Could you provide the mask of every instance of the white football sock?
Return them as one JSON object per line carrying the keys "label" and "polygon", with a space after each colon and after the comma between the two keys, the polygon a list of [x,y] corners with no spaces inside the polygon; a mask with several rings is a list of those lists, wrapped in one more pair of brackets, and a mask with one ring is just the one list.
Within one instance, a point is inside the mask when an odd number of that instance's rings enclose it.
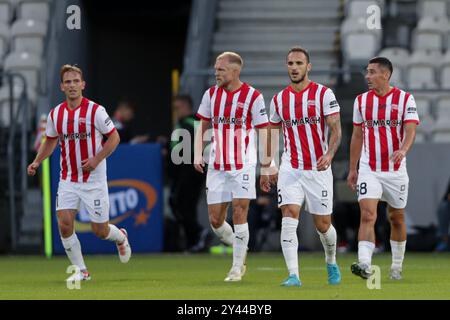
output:
{"label": "white football sock", "polygon": [[72,264],[73,265],[75,265],[79,267],[81,271],[86,270],[87,270],[82,254],[81,247],[81,245],[79,241],[75,232],[69,237],[67,238],[61,238],[63,246],[68,257]]}
{"label": "white football sock", "polygon": [[404,258],[405,251],[406,245],[406,240],[401,242],[390,240],[391,249],[392,253],[392,262],[391,269],[402,269],[402,265]]}
{"label": "white football sock", "polygon": [[337,236],[335,228],[331,224],[329,228],[325,233],[321,233],[321,232],[317,230],[325,252],[326,262],[328,264],[336,264],[336,248]]}
{"label": "white football sock", "polygon": [[109,224],[109,233],[105,240],[113,241],[115,242],[122,243],[125,239],[126,238],[125,234],[118,229],[115,225]]}
{"label": "white football sock", "polygon": [[249,238],[249,234],[248,223],[243,224],[234,224],[234,230],[233,255],[233,267],[237,267],[239,268],[244,264],[248,246]]}
{"label": "white football sock", "polygon": [[219,228],[215,229],[215,228],[211,226],[211,227],[214,232],[223,243],[229,246],[233,246],[234,237],[233,230],[231,226],[225,221]]}
{"label": "white football sock", "polygon": [[367,241],[359,241],[358,244],[358,259],[360,263],[364,263],[368,265],[369,267],[371,266],[371,262],[372,256],[375,246],[375,244],[371,242]]}
{"label": "white football sock", "polygon": [[293,218],[288,217],[282,218],[281,234],[281,238],[280,236],[282,250],[284,257],[289,273],[289,275],[294,274],[299,278],[298,255],[298,239],[297,234],[298,220]]}

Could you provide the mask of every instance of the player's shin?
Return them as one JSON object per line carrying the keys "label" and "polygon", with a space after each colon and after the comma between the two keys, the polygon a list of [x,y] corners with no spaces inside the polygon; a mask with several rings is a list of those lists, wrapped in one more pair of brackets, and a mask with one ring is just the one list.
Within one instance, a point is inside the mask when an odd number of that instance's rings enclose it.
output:
{"label": "player's shin", "polygon": [[235,231],[234,235],[233,248],[233,267],[240,268],[245,262],[245,261],[249,239],[249,234],[248,223],[243,224],[235,224],[234,227]]}
{"label": "player's shin", "polygon": [[107,240],[119,243],[122,243],[125,239],[126,237],[123,232],[120,231],[115,225],[109,224],[109,233],[105,240]]}
{"label": "player's shin", "polygon": [[282,218],[281,237],[281,245],[286,264],[290,275],[294,274],[299,278],[298,255],[298,239],[297,234],[298,220],[293,218],[287,217]]}
{"label": "player's shin", "polygon": [[401,270],[404,258],[406,245],[406,240],[404,241],[396,241],[390,240],[391,249],[392,253],[392,262],[391,269],[394,269]]}
{"label": "player's shin", "polygon": [[365,264],[370,267],[371,265],[371,261],[373,252],[375,247],[375,243],[367,241],[359,241],[358,244],[358,257],[359,263],[361,263]]}
{"label": "player's shin", "polygon": [[211,227],[214,232],[223,243],[229,246],[233,246],[234,237],[233,230],[231,226],[225,221],[219,228],[215,228],[211,226]]}
{"label": "player's shin", "polygon": [[72,264],[73,265],[75,265],[79,267],[81,271],[87,270],[82,254],[81,247],[81,245],[79,241],[75,232],[69,237],[67,238],[61,238],[63,246],[68,257]]}
{"label": "player's shin", "polygon": [[321,232],[317,230],[318,233],[324,249],[326,258],[326,263],[329,264],[336,264],[336,246],[337,236],[336,231],[332,224],[331,223],[329,228],[325,233],[321,233]]}

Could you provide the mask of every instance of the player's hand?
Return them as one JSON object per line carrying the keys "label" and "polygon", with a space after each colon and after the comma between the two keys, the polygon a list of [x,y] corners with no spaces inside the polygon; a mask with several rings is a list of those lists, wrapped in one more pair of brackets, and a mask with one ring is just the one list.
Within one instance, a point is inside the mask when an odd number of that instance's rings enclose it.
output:
{"label": "player's hand", "polygon": [[95,169],[98,165],[98,162],[96,158],[94,157],[92,158],[86,159],[81,161],[82,166],[82,170],[85,171],[90,171],[88,172],[95,170]]}
{"label": "player's hand", "polygon": [[391,155],[391,159],[395,165],[396,164],[401,163],[401,162],[406,156],[406,152],[400,149],[396,151]]}
{"label": "player's hand", "polygon": [[276,185],[278,180],[278,168],[275,166],[272,166],[268,167],[261,167],[260,174],[260,176],[267,176],[269,177],[269,181],[271,185]]}
{"label": "player's hand", "polygon": [[317,163],[317,170],[319,171],[323,171],[328,169],[331,164],[333,158],[328,152],[320,157]]}
{"label": "player's hand", "polygon": [[33,176],[35,175],[38,168],[40,164],[41,163],[34,162],[30,164],[27,168],[27,173],[29,176]]}
{"label": "player's hand", "polygon": [[356,192],[356,188],[358,176],[358,172],[355,170],[351,170],[348,175],[347,180],[347,184],[351,190],[352,190]]}
{"label": "player's hand", "polygon": [[194,166],[195,170],[201,173],[204,173],[205,161],[204,163],[203,157],[198,158],[194,159]]}
{"label": "player's hand", "polygon": [[260,178],[260,189],[264,192],[269,192],[271,188],[271,185],[269,175],[261,175]]}

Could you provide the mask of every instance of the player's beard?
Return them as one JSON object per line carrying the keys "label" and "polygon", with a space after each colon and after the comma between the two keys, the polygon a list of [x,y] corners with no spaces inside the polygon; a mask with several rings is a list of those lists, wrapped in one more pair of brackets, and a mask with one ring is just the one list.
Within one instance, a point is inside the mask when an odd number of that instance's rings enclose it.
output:
{"label": "player's beard", "polygon": [[220,81],[216,80],[216,83],[218,87],[224,88],[228,86],[228,84],[232,81],[228,81],[222,80]]}
{"label": "player's beard", "polygon": [[304,75],[298,80],[293,80],[293,79],[290,75],[290,79],[292,83],[297,84],[298,84],[304,81],[305,75]]}

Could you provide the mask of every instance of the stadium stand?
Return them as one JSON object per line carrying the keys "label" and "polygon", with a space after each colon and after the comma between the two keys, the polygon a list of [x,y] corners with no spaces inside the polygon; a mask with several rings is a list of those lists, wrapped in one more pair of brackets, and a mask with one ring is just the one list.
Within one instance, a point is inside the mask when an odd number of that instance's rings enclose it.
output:
{"label": "stadium stand", "polygon": [[[17,235],[11,239],[13,249],[28,248],[38,249],[41,243],[42,221],[41,212],[32,208],[40,208],[40,191],[27,189],[26,177],[22,173],[21,167],[29,149],[20,146],[29,141],[35,129],[36,109],[39,97],[45,95],[42,90],[41,71],[44,64],[52,0],[0,0],[0,72],[1,76],[0,89],[0,139],[3,145],[0,149],[0,162],[4,164],[0,166],[0,175],[8,178],[8,171],[13,171],[13,181],[7,180],[2,182],[9,186],[9,192],[1,198],[1,202],[8,201],[10,210],[15,209]],[[11,167],[6,146],[12,142],[15,164]],[[9,74],[20,74],[26,82],[26,95],[23,94],[25,89],[23,81],[15,75],[10,82]],[[11,199],[14,199],[15,207],[11,203]],[[12,181],[14,190],[10,189]],[[25,113],[27,121],[23,121]],[[14,140],[9,140],[11,135]]]}

